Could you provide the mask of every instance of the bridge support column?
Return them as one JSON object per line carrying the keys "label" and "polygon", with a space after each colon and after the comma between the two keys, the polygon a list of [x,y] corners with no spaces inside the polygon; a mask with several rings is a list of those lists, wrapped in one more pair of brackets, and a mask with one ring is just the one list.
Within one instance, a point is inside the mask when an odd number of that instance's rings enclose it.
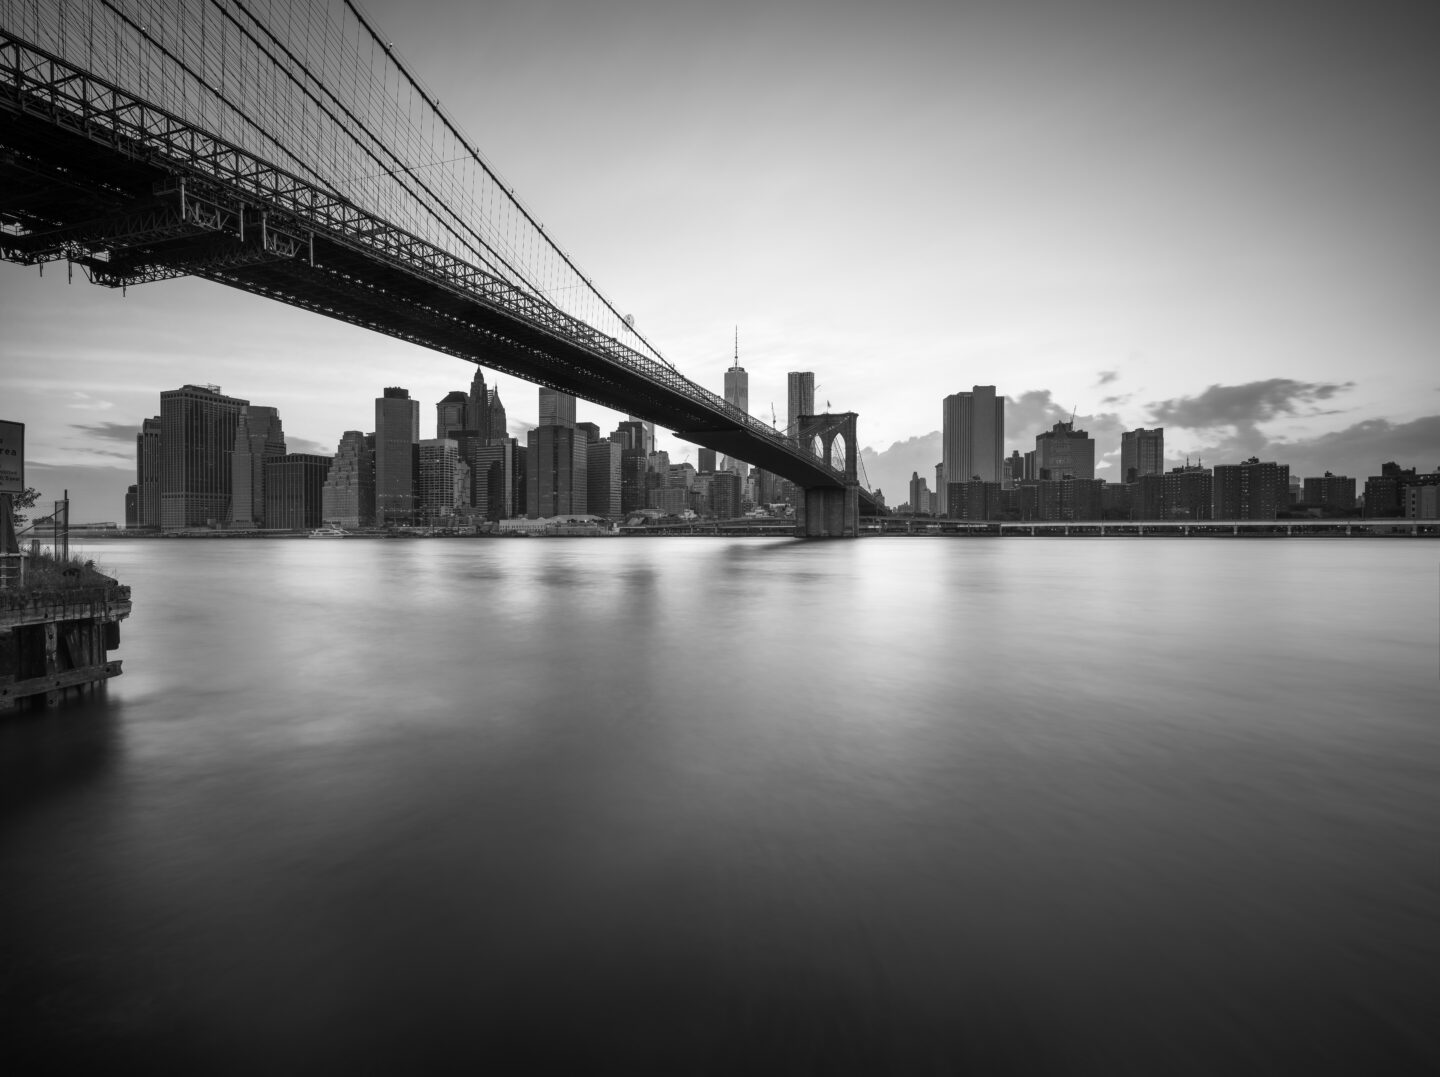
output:
{"label": "bridge support column", "polygon": [[810,488],[802,490],[802,497],[796,513],[796,536],[808,538],[838,537],[851,538],[859,535],[859,485],[848,485],[843,488]]}
{"label": "bridge support column", "polygon": [[799,444],[814,452],[824,463],[843,471],[844,486],[804,487],[796,513],[796,537],[857,537],[859,533],[859,449],[856,437],[856,412],[798,416],[796,435]]}

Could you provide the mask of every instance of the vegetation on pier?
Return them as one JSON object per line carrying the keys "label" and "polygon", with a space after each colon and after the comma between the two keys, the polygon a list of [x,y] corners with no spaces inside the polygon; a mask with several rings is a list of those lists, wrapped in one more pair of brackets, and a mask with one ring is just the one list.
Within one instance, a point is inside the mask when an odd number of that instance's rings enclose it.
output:
{"label": "vegetation on pier", "polygon": [[46,551],[33,553],[27,558],[23,578],[0,590],[0,609],[28,606],[49,601],[68,603],[87,598],[107,596],[128,598],[129,589],[98,569],[93,560],[77,555],[63,560]]}

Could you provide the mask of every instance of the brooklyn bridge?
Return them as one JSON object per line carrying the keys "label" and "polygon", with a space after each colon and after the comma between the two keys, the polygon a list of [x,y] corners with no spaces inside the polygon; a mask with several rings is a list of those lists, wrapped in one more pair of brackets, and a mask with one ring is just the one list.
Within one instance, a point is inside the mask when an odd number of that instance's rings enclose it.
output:
{"label": "brooklyn bridge", "polygon": [[0,0],[0,257],[23,265],[62,261],[98,285],[122,289],[188,275],[228,285],[501,371],[661,425],[689,441],[787,478],[803,491],[796,534],[852,537],[877,504],[864,482],[853,412],[801,416],[794,430],[777,430],[681,375],[574,263],[359,7],[346,0],[155,0],[141,4],[94,0]]}

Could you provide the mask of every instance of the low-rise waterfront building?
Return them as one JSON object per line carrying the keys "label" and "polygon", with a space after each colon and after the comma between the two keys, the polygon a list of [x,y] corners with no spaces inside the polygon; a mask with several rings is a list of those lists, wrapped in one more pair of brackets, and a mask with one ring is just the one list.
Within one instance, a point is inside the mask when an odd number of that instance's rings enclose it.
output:
{"label": "low-rise waterfront building", "polygon": [[1160,518],[1178,520],[1208,520],[1214,518],[1213,473],[1198,463],[1193,465],[1187,462],[1186,466],[1174,468],[1163,476],[1163,497],[1164,515]]}
{"label": "low-rise waterfront building", "polygon": [[1237,465],[1217,465],[1213,471],[1213,518],[1219,520],[1274,520],[1280,509],[1289,506],[1289,466],[1260,461],[1256,456]]}
{"label": "low-rise waterfront building", "polygon": [[1348,514],[1354,511],[1356,504],[1356,482],[1354,478],[1334,475],[1327,470],[1322,477],[1306,477],[1303,481],[1302,501],[1304,505],[1327,512]]}

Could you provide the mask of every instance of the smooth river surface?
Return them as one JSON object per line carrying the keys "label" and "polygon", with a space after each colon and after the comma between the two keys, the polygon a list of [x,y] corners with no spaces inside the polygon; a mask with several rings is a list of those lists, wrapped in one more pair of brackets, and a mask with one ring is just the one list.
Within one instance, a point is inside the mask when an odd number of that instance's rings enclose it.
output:
{"label": "smooth river surface", "polygon": [[286,1073],[1043,1074],[1434,1074],[1440,1054],[1440,543],[1405,539],[870,539],[845,541],[629,539],[90,542],[84,550],[133,589],[134,614],[123,626],[124,674],[90,699],[0,720],[0,1055],[5,1073]]}

